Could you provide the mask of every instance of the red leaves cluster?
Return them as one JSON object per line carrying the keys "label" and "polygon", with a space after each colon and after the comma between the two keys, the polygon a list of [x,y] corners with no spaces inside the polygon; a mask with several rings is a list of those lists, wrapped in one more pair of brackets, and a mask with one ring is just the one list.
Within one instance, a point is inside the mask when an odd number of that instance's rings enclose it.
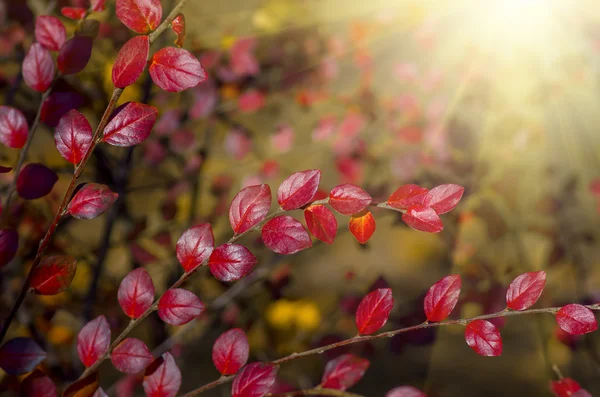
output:
{"label": "red leaves cluster", "polygon": [[92,183],[88,183],[81,188],[70,201],[67,208],[68,212],[74,217],[78,219],[93,219],[99,216],[107,210],[108,210],[118,197],[117,193],[112,192],[108,186],[102,184]]}
{"label": "red leaves cluster", "polygon": [[370,364],[368,360],[349,354],[344,354],[332,360],[327,363],[322,378],[320,386],[324,388],[342,390],[346,390],[356,384],[364,375]]}
{"label": "red leaves cluster", "polygon": [[37,294],[44,295],[54,295],[64,291],[70,286],[76,271],[76,260],[70,256],[57,255],[44,258],[36,267],[31,270],[30,288]]}
{"label": "red leaves cluster", "polygon": [[219,336],[215,342],[212,349],[212,359],[215,366],[222,375],[231,375],[237,373],[247,362],[249,355],[249,343],[246,335],[239,327],[228,331]]}
{"label": "red leaves cluster", "polygon": [[82,363],[87,367],[89,367],[95,363],[101,356],[107,352],[110,343],[111,333],[108,322],[104,316],[100,316],[95,319],[87,323],[79,332],[77,340],[77,352]]}
{"label": "red leaves cluster", "polygon": [[117,296],[119,304],[126,315],[133,319],[140,317],[152,304],[154,300],[155,290],[152,280],[148,272],[143,268],[137,268],[130,272],[122,281],[119,287]]}

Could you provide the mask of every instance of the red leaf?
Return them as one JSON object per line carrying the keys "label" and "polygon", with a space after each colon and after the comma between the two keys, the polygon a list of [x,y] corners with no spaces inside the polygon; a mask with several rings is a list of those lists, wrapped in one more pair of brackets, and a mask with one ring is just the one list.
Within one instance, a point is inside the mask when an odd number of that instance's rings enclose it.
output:
{"label": "red leaf", "polygon": [[111,353],[111,361],[116,369],[122,372],[130,374],[135,374],[143,370],[154,361],[154,358],[146,345],[141,340],[134,338],[127,338],[117,345]]}
{"label": "red leaf", "polygon": [[161,357],[156,359],[146,370],[144,376],[143,387],[147,397],[175,397],[181,385],[181,373],[174,359],[170,353],[164,353]]}
{"label": "red leaf", "polygon": [[45,295],[54,295],[64,291],[70,286],[76,271],[76,261],[73,257],[61,255],[45,257],[35,268],[31,270],[31,275],[30,286],[36,294]]}
{"label": "red leaf", "polygon": [[274,365],[270,364],[256,363],[251,363],[244,367],[236,376],[233,381],[232,388],[232,397],[261,397],[268,394],[275,381],[278,368]]}
{"label": "red leaf", "polygon": [[52,189],[58,178],[55,172],[45,166],[45,165],[37,163],[32,163],[26,165],[20,172],[17,179],[17,184],[16,188],[19,195],[23,198],[29,200],[40,198],[48,194]]}
{"label": "red leaf", "polygon": [[250,229],[264,219],[268,212],[271,206],[271,201],[272,197],[270,187],[266,184],[250,186],[243,189],[235,196],[231,203],[229,210],[229,220],[232,228],[235,234],[242,233]]}
{"label": "red leaf", "polygon": [[22,68],[22,73],[24,81],[29,87],[38,92],[44,92],[50,87],[54,78],[55,70],[55,65],[50,52],[39,43],[33,43],[23,61]]}
{"label": "red leaf", "polygon": [[235,328],[221,334],[214,343],[212,350],[212,359],[215,366],[222,375],[231,375],[237,373],[247,362],[249,354],[249,343],[246,335],[240,328]]}
{"label": "red leaf", "polygon": [[208,265],[212,274],[220,281],[228,282],[235,281],[249,274],[258,262],[254,255],[244,246],[233,244],[225,244],[216,248],[212,253],[209,260]]}
{"label": "red leaf", "polygon": [[0,166],[0,174],[2,174],[10,172],[12,169],[12,167],[2,166]]}
{"label": "red leaf", "polygon": [[591,393],[588,391],[584,389],[581,389],[574,393],[573,393],[571,397],[593,397]]}
{"label": "red leaf", "polygon": [[321,175],[321,170],[308,170],[306,171],[296,172],[283,181],[279,187],[278,192],[278,203],[280,204],[281,208],[287,211],[299,208],[309,203],[310,201],[317,191]]}
{"label": "red leaf", "polygon": [[87,323],[81,330],[78,335],[77,342],[77,351],[80,359],[85,366],[89,367],[95,363],[103,354],[107,352],[110,343],[111,333],[108,322],[104,316],[100,316],[95,319]]}
{"label": "red leaf", "polygon": [[85,98],[76,92],[69,91],[67,92],[52,92],[48,98],[43,102],[40,119],[47,125],[53,128],[57,126],[60,119],[67,111],[78,108],[84,104]]}
{"label": "red leaf", "polygon": [[383,288],[371,292],[362,299],[356,311],[356,324],[360,335],[366,335],[373,334],[384,326],[388,319],[394,304],[391,288]]}
{"label": "red leaf", "polygon": [[177,38],[174,42],[178,47],[182,47],[184,44],[186,36],[186,31],[185,16],[182,14],[178,14],[173,20],[170,25],[172,30],[177,34]]}
{"label": "red leaf", "polygon": [[94,12],[100,12],[105,10],[105,4],[106,0],[90,0],[91,6],[91,10]]}
{"label": "red leaf", "polygon": [[188,272],[192,271],[208,260],[213,251],[214,243],[212,228],[210,224],[200,224],[185,231],[177,242],[176,249],[177,258],[185,271]]}
{"label": "red leaf", "polygon": [[57,149],[63,158],[73,164],[78,164],[83,158],[91,145],[93,138],[93,132],[90,124],[83,114],[74,109],[67,112],[60,120],[56,128],[54,138]]}
{"label": "red leaf", "polygon": [[58,52],[66,40],[66,30],[63,24],[57,17],[48,15],[41,15],[36,18],[35,31],[35,40],[49,50]]}
{"label": "red leaf", "polygon": [[346,390],[356,384],[364,375],[370,364],[368,360],[349,354],[344,354],[332,360],[327,363],[325,369],[320,386],[324,388],[342,390]]}
{"label": "red leaf", "polygon": [[124,313],[131,318],[138,318],[152,305],[155,293],[155,289],[151,278],[148,272],[143,268],[138,268],[131,271],[121,282],[118,291],[118,301]]}
{"label": "red leaf", "polygon": [[158,51],[153,55],[149,69],[150,75],[154,83],[164,90],[171,92],[179,92],[198,85],[207,79],[206,73],[197,58],[188,51],[184,49],[171,47],[167,47]]}
{"label": "red leaf", "polygon": [[0,347],[0,367],[7,373],[12,376],[19,375],[30,372],[40,363],[46,358],[46,352],[40,348],[36,342],[32,338],[19,337],[10,340]]}
{"label": "red leaf", "polygon": [[322,205],[314,205],[307,207],[304,211],[305,221],[310,232],[318,239],[328,244],[332,244],[334,242],[337,232],[337,221],[334,214],[326,207]]}
{"label": "red leaf", "polygon": [[26,377],[20,384],[20,396],[37,397],[57,397],[57,390],[53,381],[41,371],[36,369],[36,370]]}
{"label": "red leaf", "polygon": [[19,238],[18,234],[15,230],[9,229],[0,229],[0,268],[1,268],[8,263],[13,259],[18,249],[19,242]]}
{"label": "red leaf", "polygon": [[416,230],[432,233],[438,233],[443,230],[443,225],[440,218],[433,208],[425,207],[421,205],[414,205],[407,210],[407,212],[402,215],[402,220],[410,227]]}
{"label": "red leaf", "polygon": [[158,110],[156,107],[135,102],[127,102],[116,109],[111,119],[104,130],[104,141],[114,146],[127,147],[136,145],[144,141],[149,135],[156,121]]}
{"label": "red leaf", "polygon": [[413,184],[408,184],[399,187],[388,199],[387,202],[388,205],[394,208],[405,210],[415,205],[423,205],[425,195],[430,191],[423,187]]}
{"label": "red leaf", "polygon": [[425,196],[423,202],[423,206],[433,208],[437,214],[443,214],[448,212],[455,208],[462,197],[465,189],[461,186],[453,184],[444,184],[433,188]]}
{"label": "red leaf", "polygon": [[67,18],[74,20],[80,20],[84,18],[86,13],[86,9],[81,7],[62,7],[61,12],[61,14]]}
{"label": "red leaf", "polygon": [[126,42],[120,50],[118,54],[112,69],[112,80],[115,87],[119,88],[123,88],[136,82],[143,72],[146,65],[149,52],[149,36],[141,35],[132,38]]}
{"label": "red leaf", "polygon": [[257,111],[265,105],[265,95],[259,91],[255,89],[250,89],[239,96],[238,101],[238,105],[241,111],[249,113]]}
{"label": "red leaf", "polygon": [[117,17],[123,24],[136,33],[143,34],[147,33],[157,28],[161,21],[162,15],[162,8],[159,0],[116,0],[116,13]]}
{"label": "red leaf", "polygon": [[577,304],[570,304],[562,307],[556,314],[556,319],[560,328],[571,335],[580,335],[592,332],[598,329],[597,321],[593,312],[585,306]]}
{"label": "red leaf", "polygon": [[285,255],[293,254],[300,251],[311,247],[312,243],[311,238],[302,224],[295,219],[289,216],[279,216],[267,222],[262,229],[262,238],[265,246],[274,252]]}
{"label": "red leaf", "polygon": [[352,216],[349,221],[349,229],[350,231],[359,243],[364,244],[370,239],[375,231],[376,227],[375,219],[370,211],[366,211],[366,212]]}
{"label": "red leaf", "polygon": [[371,196],[360,187],[352,184],[344,184],[336,187],[330,192],[329,199],[329,204],[337,211],[345,215],[350,215],[358,213],[367,208],[372,200]]}
{"label": "red leaf", "polygon": [[112,192],[108,186],[102,184],[92,183],[88,183],[76,193],[69,203],[67,208],[69,213],[74,217],[78,219],[93,219],[99,216],[107,210],[108,210],[118,197],[117,193]]}
{"label": "red leaf", "polygon": [[59,70],[64,74],[75,74],[84,69],[90,59],[93,45],[93,39],[88,36],[75,36],[69,40],[61,47],[57,60]]}
{"label": "red leaf", "polygon": [[158,309],[159,317],[165,322],[171,325],[182,325],[188,323],[201,314],[204,310],[204,306],[197,296],[191,292],[184,289],[177,288],[167,290],[159,300]]}
{"label": "red leaf", "polygon": [[420,390],[410,386],[401,386],[393,389],[386,393],[385,397],[427,397],[425,393],[421,392]]}
{"label": "red leaf", "polygon": [[553,393],[558,397],[572,397],[574,393],[575,393],[581,389],[581,387],[579,383],[573,379],[568,377],[555,381],[551,381],[550,387]]}
{"label": "red leaf", "polygon": [[444,320],[452,311],[457,303],[462,285],[461,279],[459,275],[451,275],[443,278],[430,287],[424,299],[424,310],[428,321],[436,322]]}
{"label": "red leaf", "polygon": [[28,132],[28,126],[25,117],[21,111],[12,107],[6,106],[0,106],[0,142],[5,145],[11,148],[22,148],[27,140]]}
{"label": "red leaf", "polygon": [[543,270],[536,272],[528,272],[520,275],[513,280],[509,286],[506,296],[507,307],[513,310],[523,310],[527,309],[535,304],[541,295],[544,289],[546,281],[546,274]]}
{"label": "red leaf", "polygon": [[465,339],[468,345],[478,354],[484,356],[500,356],[502,352],[502,341],[500,333],[494,324],[485,320],[473,320],[466,326],[465,335]]}

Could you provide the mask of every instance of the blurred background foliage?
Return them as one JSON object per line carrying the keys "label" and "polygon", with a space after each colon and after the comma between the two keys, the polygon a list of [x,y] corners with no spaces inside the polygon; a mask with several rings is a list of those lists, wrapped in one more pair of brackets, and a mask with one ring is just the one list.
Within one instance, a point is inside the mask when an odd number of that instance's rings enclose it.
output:
{"label": "blurred background foliage", "polygon": [[[428,0],[249,0],[193,1],[186,7],[187,37],[185,46],[199,56],[211,79],[186,93],[166,95],[144,77],[125,91],[121,101],[142,100],[159,107],[159,120],[150,138],[134,150],[100,146],[85,174],[85,180],[106,183],[121,196],[115,207],[97,220],[81,222],[64,221],[51,249],[75,256],[79,264],[72,288],[62,294],[28,300],[10,334],[31,335],[49,352],[46,371],[61,384],[73,379],[82,371],[73,349],[78,330],[86,320],[104,313],[116,330],[128,322],[116,302],[119,281],[134,267],[145,266],[160,293],[182,273],[173,252],[176,240],[189,225],[210,221],[218,243],[232,235],[226,214],[230,200],[243,186],[268,182],[274,190],[289,173],[304,169],[321,168],[323,191],[343,182],[359,183],[377,200],[383,200],[400,185],[413,182],[429,188],[441,183],[458,183],[467,189],[459,208],[444,218],[444,232],[432,235],[411,230],[392,212],[376,212],[377,230],[369,243],[361,247],[348,232],[343,217],[334,246],[315,245],[313,249],[286,258],[267,251],[254,234],[243,241],[259,259],[259,266],[245,279],[228,286],[202,271],[187,284],[211,309],[199,319],[183,327],[170,327],[152,316],[133,333],[161,352],[171,348],[181,364],[185,391],[216,378],[210,359],[212,343],[221,332],[233,326],[247,330],[254,359],[267,360],[354,335],[354,311],[360,297],[373,287],[392,286],[396,303],[388,329],[423,322],[422,297],[430,285],[447,274],[459,273],[465,281],[457,315],[465,317],[503,309],[506,286],[518,273],[544,269],[549,282],[538,306],[600,301],[599,188],[600,144],[600,6],[595,0]],[[373,361],[365,377],[353,390],[368,396],[380,396],[398,384],[413,384],[433,396],[549,396],[554,364],[595,395],[600,395],[600,335],[596,333],[576,338],[559,333],[551,316],[528,316],[499,320],[505,342],[502,358],[480,358],[464,343],[461,326],[425,331],[352,347],[352,351]],[[17,226],[21,240],[18,257],[2,270],[0,310],[6,313],[73,171],[55,149],[52,133],[60,106],[48,112],[27,160],[47,164],[60,174],[51,196],[29,202],[19,202],[8,221]],[[33,18],[79,1],[4,1],[1,10],[0,76],[1,102],[20,108],[31,121],[39,105],[39,96],[21,83],[19,64],[32,40]],[[100,21],[91,62],[82,73],[62,79],[54,89],[97,124],[112,89],[110,74],[116,52],[132,34],[114,18],[114,2],[107,1],[108,11],[93,17]],[[280,387],[308,387],[318,382],[325,360],[318,356],[282,366]],[[122,377],[107,364],[101,385],[120,397],[142,393],[137,376]],[[19,151],[2,148],[0,156],[3,165],[14,165]],[[2,388],[15,389],[9,378],[0,374]],[[160,45],[170,45],[175,36],[168,33]],[[226,387],[206,395],[228,395]],[[13,176],[1,174],[4,189]],[[76,24],[62,18],[71,33]],[[174,1],[162,0],[166,11]]]}

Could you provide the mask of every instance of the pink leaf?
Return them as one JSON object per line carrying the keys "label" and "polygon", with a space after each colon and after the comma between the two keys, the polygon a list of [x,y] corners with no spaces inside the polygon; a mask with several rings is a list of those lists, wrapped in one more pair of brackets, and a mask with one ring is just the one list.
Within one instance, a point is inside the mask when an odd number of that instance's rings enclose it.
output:
{"label": "pink leaf", "polygon": [[500,333],[494,324],[485,320],[473,320],[466,326],[465,335],[465,339],[468,345],[478,354],[484,356],[500,356],[502,352],[502,341]]}
{"label": "pink leaf", "polygon": [[276,379],[277,367],[271,364],[255,363],[251,363],[244,367],[236,376],[233,381],[231,393],[232,397],[262,397],[268,394]]}
{"label": "pink leaf", "polygon": [[385,397],[427,397],[425,393],[421,392],[420,390],[410,386],[401,386],[393,389],[386,393]]}
{"label": "pink leaf", "polygon": [[171,325],[182,325],[188,323],[201,314],[204,310],[204,306],[197,296],[191,292],[180,288],[168,289],[159,300],[158,309],[159,317],[165,322]]}
{"label": "pink leaf", "polygon": [[73,164],[78,164],[84,157],[92,143],[93,137],[93,132],[90,124],[84,115],[74,109],[69,111],[61,117],[55,131],[54,138],[57,149],[63,158]]}
{"label": "pink leaf", "polygon": [[188,51],[180,48],[167,47],[158,51],[153,55],[149,69],[150,75],[154,83],[164,90],[171,92],[179,92],[198,85],[207,79],[206,73],[197,58]]}
{"label": "pink leaf", "polygon": [[95,363],[108,349],[110,343],[111,333],[108,322],[104,316],[100,316],[95,319],[87,323],[81,330],[78,335],[77,342],[77,351],[80,359],[85,366],[89,367]]}
{"label": "pink leaf", "polygon": [[543,270],[536,272],[528,272],[520,275],[511,282],[507,291],[506,296],[507,307],[513,310],[523,310],[527,309],[535,304],[543,292],[546,282],[546,274]]}
{"label": "pink leaf", "polygon": [[251,252],[244,246],[233,244],[224,244],[214,249],[210,257],[208,264],[211,272],[218,280],[226,282],[236,281],[250,273],[257,263],[257,260]]}
{"label": "pink leaf", "polygon": [[36,18],[35,31],[35,40],[49,50],[58,52],[65,42],[66,40],[66,31],[64,26],[60,20],[57,17],[48,15],[42,15]]}
{"label": "pink leaf", "polygon": [[326,207],[322,205],[314,205],[307,207],[304,211],[305,221],[310,232],[318,239],[328,244],[332,244],[334,242],[337,232],[337,221],[334,214]]}
{"label": "pink leaf", "polygon": [[91,37],[87,36],[75,36],[69,40],[61,47],[57,60],[59,70],[65,75],[78,73],[85,68],[91,56],[93,41]]}
{"label": "pink leaf", "polygon": [[432,189],[426,194],[423,202],[423,206],[433,208],[437,214],[444,214],[454,209],[462,197],[465,189],[461,186],[453,184],[443,184]]}
{"label": "pink leaf", "polygon": [[143,386],[144,391],[147,397],[175,397],[181,385],[181,373],[174,359],[170,353],[164,353],[161,357],[156,359],[146,370],[144,375]]}
{"label": "pink leaf", "polygon": [[147,33],[157,28],[161,21],[162,15],[162,8],[159,0],[116,0],[116,13],[117,17],[123,24],[136,33],[143,34]]}
{"label": "pink leaf", "polygon": [[337,186],[330,192],[329,199],[329,204],[337,211],[345,215],[350,215],[358,213],[367,208],[370,203],[371,203],[372,199],[370,195],[358,186],[351,184],[344,184]]}
{"label": "pink leaf", "polygon": [[105,185],[93,183],[88,183],[76,193],[69,203],[67,209],[72,216],[78,219],[93,219],[99,216],[109,209],[111,205],[115,202],[118,197],[118,194],[111,191],[109,187]]}
{"label": "pink leaf", "polygon": [[229,210],[229,220],[232,228],[235,234],[242,233],[250,229],[262,221],[267,214],[271,206],[271,191],[269,185],[263,183],[262,185],[250,186],[243,189],[235,196],[231,203]]}
{"label": "pink leaf", "polygon": [[8,374],[14,376],[30,372],[40,363],[46,358],[46,352],[40,348],[38,344],[33,339],[24,337],[18,337],[5,342],[0,349],[0,367]]}
{"label": "pink leaf", "polygon": [[570,304],[562,307],[556,314],[556,319],[560,328],[571,335],[580,335],[592,332],[598,329],[598,324],[593,312],[585,306],[577,304]]}
{"label": "pink leaf", "polygon": [[94,12],[100,12],[105,10],[105,4],[106,0],[90,0],[91,6],[91,10]]}
{"label": "pink leaf", "polygon": [[252,147],[252,141],[245,132],[238,128],[234,128],[228,132],[225,138],[224,144],[225,150],[229,156],[233,156],[237,160],[242,160],[250,151]]}
{"label": "pink leaf", "polygon": [[141,35],[132,38],[126,42],[120,50],[118,54],[112,69],[112,80],[115,87],[119,88],[123,88],[135,83],[144,71],[149,53],[149,36]]}
{"label": "pink leaf", "polygon": [[38,92],[44,92],[51,86],[54,78],[55,70],[55,64],[50,52],[39,43],[33,43],[23,61],[22,68],[22,73],[24,81],[29,87]]}
{"label": "pink leaf", "polygon": [[350,218],[349,223],[349,229],[352,234],[355,238],[360,244],[365,244],[371,238],[374,233],[376,229],[376,225],[374,217],[370,211],[365,211],[354,215]]}
{"label": "pink leaf", "polygon": [[255,89],[250,89],[239,96],[238,101],[238,106],[242,112],[250,113],[255,112],[260,109],[265,105],[265,95],[259,91]]}
{"label": "pink leaf", "polygon": [[402,219],[407,225],[416,230],[432,233],[440,233],[443,229],[443,225],[437,213],[431,208],[422,206],[417,204],[411,207],[402,215]]}
{"label": "pink leaf", "polygon": [[118,301],[124,313],[129,317],[134,319],[140,317],[153,303],[155,293],[155,289],[150,274],[143,268],[138,268],[131,271],[121,282],[118,291]]}
{"label": "pink leaf", "polygon": [[282,182],[278,190],[278,202],[282,209],[286,210],[286,211],[299,208],[310,202],[310,201],[317,191],[320,180],[321,174],[320,170],[308,170],[306,171],[296,172]]}
{"label": "pink leaf", "polygon": [[231,375],[237,373],[247,362],[249,355],[249,343],[246,335],[240,328],[235,328],[221,334],[214,344],[212,350],[212,359],[215,366],[222,375]]}
{"label": "pink leaf", "polygon": [[289,216],[280,216],[271,220],[264,225],[262,229],[262,238],[266,247],[279,254],[287,255],[292,254],[311,247],[312,243],[309,235],[301,223]]}
{"label": "pink leaf", "polygon": [[368,360],[349,354],[344,354],[332,360],[327,363],[325,369],[320,386],[324,388],[342,390],[346,390],[356,384],[364,375],[370,364]]}
{"label": "pink leaf", "polygon": [[462,284],[461,279],[459,275],[451,275],[441,279],[432,286],[428,291],[424,300],[424,310],[428,321],[436,322],[441,321],[447,318],[457,304]]}
{"label": "pink leaf", "polygon": [[58,179],[56,173],[42,164],[36,163],[32,163],[26,165],[20,172],[18,176],[16,189],[19,195],[23,198],[29,200],[40,198],[46,195],[51,191]]}
{"label": "pink leaf", "polygon": [[118,107],[113,114],[112,118],[104,129],[104,141],[115,146],[128,147],[136,145],[144,141],[149,135],[156,121],[158,109],[156,107],[135,102],[128,102]]}
{"label": "pink leaf", "polygon": [[138,339],[134,338],[127,338],[117,345],[111,353],[111,361],[116,369],[124,373],[135,374],[143,370],[155,360],[145,343]]}
{"label": "pink leaf", "polygon": [[192,271],[209,259],[214,247],[214,239],[211,224],[199,224],[185,231],[177,242],[176,251],[177,258],[185,271],[188,272]]}
{"label": "pink leaf", "polygon": [[408,184],[400,187],[387,199],[387,204],[394,208],[405,210],[413,206],[418,205],[423,205],[425,195],[430,191],[423,187],[416,185],[412,184]]}
{"label": "pink leaf", "polygon": [[0,106],[0,142],[5,145],[11,148],[22,148],[27,140],[28,130],[27,120],[21,111],[12,107],[6,106]]}
{"label": "pink leaf", "polygon": [[360,335],[367,335],[372,334],[382,328],[389,318],[394,302],[391,289],[387,288],[383,289],[378,289],[371,292],[362,299],[356,311],[356,324]]}

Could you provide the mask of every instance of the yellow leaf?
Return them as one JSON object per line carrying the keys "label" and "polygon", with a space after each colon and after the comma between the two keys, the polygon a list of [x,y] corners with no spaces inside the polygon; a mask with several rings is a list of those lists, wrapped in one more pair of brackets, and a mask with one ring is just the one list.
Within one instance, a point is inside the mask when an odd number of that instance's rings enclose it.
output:
{"label": "yellow leaf", "polygon": [[74,333],[72,329],[66,326],[60,325],[51,328],[48,334],[48,341],[55,345],[61,345],[70,343],[74,337]]}

